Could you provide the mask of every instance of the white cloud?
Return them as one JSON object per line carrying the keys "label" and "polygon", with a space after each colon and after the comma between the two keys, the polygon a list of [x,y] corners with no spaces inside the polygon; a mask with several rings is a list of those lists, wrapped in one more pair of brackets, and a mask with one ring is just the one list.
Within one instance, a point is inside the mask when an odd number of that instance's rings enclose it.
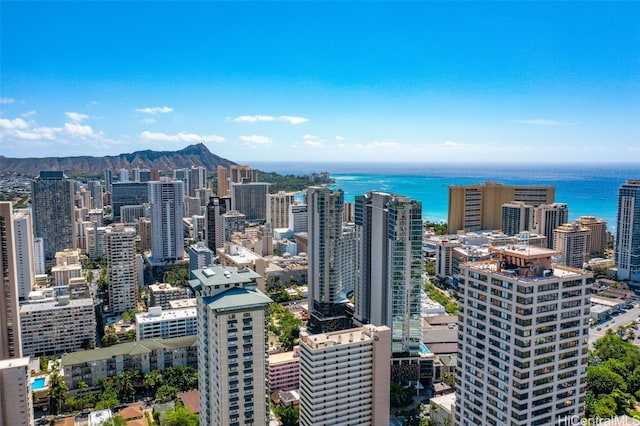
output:
{"label": "white cloud", "polygon": [[227,118],[227,121],[231,121],[241,123],[271,122],[277,121],[290,123],[295,125],[303,123],[309,121],[309,119],[303,117],[295,116],[286,116],[282,115],[277,117],[269,115],[244,115],[233,118]]}
{"label": "white cloud", "polygon": [[305,117],[291,116],[278,116],[278,121],[288,122],[288,123],[296,125],[299,124],[310,121],[306,118]]}
{"label": "white cloud", "polygon": [[156,114],[161,113],[161,114],[173,112],[173,108],[165,106],[161,107],[148,107],[135,109],[136,112],[144,113],[149,114],[155,115]]}
{"label": "white cloud", "polygon": [[239,139],[244,142],[254,144],[268,144],[272,143],[272,138],[266,137],[268,136],[256,135],[243,135],[239,137]]}
{"label": "white cloud", "polygon": [[369,145],[374,148],[400,148],[400,144],[396,142],[392,141],[374,141]]}
{"label": "white cloud", "polygon": [[187,142],[191,143],[200,142],[223,142],[225,141],[224,137],[216,135],[200,135],[192,133],[181,132],[177,134],[171,135],[163,133],[156,133],[148,131],[143,131],[140,135],[141,138],[147,140],[174,142]]}
{"label": "white cloud", "polygon": [[66,133],[72,136],[80,137],[84,137],[93,135],[94,133],[93,129],[87,125],[83,125],[76,123],[64,123],[64,129]]}
{"label": "white cloud", "polygon": [[0,128],[7,129],[7,130],[20,129],[26,129],[29,127],[26,121],[21,118],[9,119],[4,119],[0,118]]}
{"label": "white cloud", "polygon": [[11,136],[23,140],[56,140],[56,135],[60,133],[64,129],[53,127],[38,127],[33,129],[25,130],[18,130],[12,133]]}
{"label": "white cloud", "polygon": [[156,122],[157,121],[153,118],[145,118],[141,120],[143,123],[150,124],[155,124]]}
{"label": "white cloud", "polygon": [[21,114],[21,117],[25,117],[26,118],[34,116],[38,113],[37,112],[36,110],[31,110]]}
{"label": "white cloud", "polygon": [[0,104],[7,104],[14,103],[15,101],[14,99],[5,97],[1,97],[3,98],[0,98]]}
{"label": "white cloud", "polygon": [[450,146],[454,147],[455,146],[459,146],[459,144],[457,142],[453,141],[448,141],[444,142],[445,147],[446,146]]}
{"label": "white cloud", "polygon": [[322,148],[324,145],[323,140],[314,135],[309,134],[305,134],[303,137],[304,144],[311,147],[316,148]]}
{"label": "white cloud", "polygon": [[78,123],[90,117],[87,115],[75,112],[65,112],[65,114],[68,118],[74,122]]}
{"label": "white cloud", "polygon": [[521,119],[519,120],[511,120],[512,123],[532,125],[549,126],[571,125],[575,125],[575,123],[556,121],[557,120],[539,119]]}
{"label": "white cloud", "polygon": [[232,118],[227,120],[235,122],[244,123],[267,122],[275,121],[275,117],[267,115],[245,115]]}
{"label": "white cloud", "polygon": [[341,136],[337,136],[334,138],[338,141],[344,141],[345,139],[345,137]]}

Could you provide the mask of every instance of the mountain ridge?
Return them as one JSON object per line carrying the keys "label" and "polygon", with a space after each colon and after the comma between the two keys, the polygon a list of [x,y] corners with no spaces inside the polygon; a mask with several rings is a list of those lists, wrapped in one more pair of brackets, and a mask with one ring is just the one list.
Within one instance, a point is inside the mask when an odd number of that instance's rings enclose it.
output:
{"label": "mountain ridge", "polygon": [[214,154],[202,143],[190,145],[177,151],[161,151],[145,150],[111,156],[96,157],[90,156],[55,157],[33,158],[13,158],[0,156],[0,173],[5,174],[18,173],[24,175],[37,176],[41,170],[54,170],[63,171],[70,175],[101,176],[106,168],[116,172],[123,168],[136,168],[158,169],[163,173],[169,173],[172,169],[183,168],[188,168],[192,166],[204,166],[210,174],[219,166],[228,167],[237,163]]}

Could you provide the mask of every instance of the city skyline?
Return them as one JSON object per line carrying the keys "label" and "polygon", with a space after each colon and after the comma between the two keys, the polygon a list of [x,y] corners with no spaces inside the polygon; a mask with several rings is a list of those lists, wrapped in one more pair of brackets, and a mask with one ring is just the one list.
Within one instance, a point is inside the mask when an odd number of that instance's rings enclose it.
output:
{"label": "city skyline", "polygon": [[640,73],[638,57],[640,4],[635,2],[480,2],[476,3],[388,2],[192,2],[8,2],[1,3],[0,153],[7,157],[112,155],[146,149],[175,150],[200,141],[218,155],[238,161],[331,161],[536,162],[628,162],[638,158],[640,90],[634,77]]}

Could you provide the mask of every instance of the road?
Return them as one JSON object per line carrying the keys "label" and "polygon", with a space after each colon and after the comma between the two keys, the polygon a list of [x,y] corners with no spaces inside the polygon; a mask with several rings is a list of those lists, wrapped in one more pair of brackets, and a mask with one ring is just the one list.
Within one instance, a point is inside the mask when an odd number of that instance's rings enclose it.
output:
{"label": "road", "polygon": [[599,324],[595,327],[590,328],[589,339],[590,348],[595,341],[604,336],[608,329],[616,329],[620,326],[627,324],[635,320],[639,320],[640,312],[640,304],[631,309],[614,317],[603,323]]}

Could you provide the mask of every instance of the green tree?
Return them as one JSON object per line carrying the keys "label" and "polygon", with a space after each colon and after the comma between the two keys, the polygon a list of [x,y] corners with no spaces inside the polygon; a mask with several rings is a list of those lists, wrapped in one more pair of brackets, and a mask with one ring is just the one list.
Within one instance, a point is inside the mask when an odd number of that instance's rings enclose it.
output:
{"label": "green tree", "polygon": [[67,396],[68,389],[64,381],[63,375],[61,377],[58,363],[54,363],[51,373],[49,377],[50,389],[49,393],[51,401],[51,405],[55,408],[57,414],[60,414],[63,405]]}
{"label": "green tree", "polygon": [[595,397],[599,397],[599,395],[607,395],[613,392],[615,389],[626,390],[627,386],[623,377],[604,366],[589,366],[587,369],[587,386],[593,393]]}
{"label": "green tree", "polygon": [[103,426],[125,426],[127,425],[127,421],[119,415],[115,415],[101,424]]}
{"label": "green tree", "polygon": [[165,412],[165,415],[161,423],[161,426],[198,426],[199,422],[199,416],[193,413],[186,407],[180,405],[176,405],[174,410]]}
{"label": "green tree", "polygon": [[100,395],[97,402],[95,406],[97,410],[107,409],[108,408],[110,409],[118,405],[120,401],[118,398],[118,393],[114,387],[109,384],[107,384]]}
{"label": "green tree", "polygon": [[187,268],[181,267],[176,267],[165,273],[164,277],[165,281],[173,286],[187,287],[189,284],[189,272]]}
{"label": "green tree", "polygon": [[101,343],[103,347],[108,347],[119,343],[119,337],[114,333],[108,333],[103,336],[101,340]]}
{"label": "green tree", "polygon": [[151,390],[154,394],[157,389],[162,383],[162,376],[160,372],[156,370],[153,370],[145,374],[144,379],[144,384],[147,390]]}
{"label": "green tree", "polygon": [[617,405],[615,400],[612,396],[604,396],[596,401],[593,415],[599,418],[611,418],[615,417],[617,410]]}
{"label": "green tree", "polygon": [[171,401],[175,399],[177,394],[180,391],[177,387],[164,384],[159,387],[156,393],[155,397],[157,401],[162,403]]}
{"label": "green tree", "polygon": [[299,424],[299,410],[292,406],[288,407],[275,406],[273,410],[275,415],[283,426],[295,426]]}
{"label": "green tree", "polygon": [[48,357],[44,356],[40,356],[39,359],[39,365],[40,371],[44,372],[42,373],[47,373],[49,368],[48,365],[49,360]]}

